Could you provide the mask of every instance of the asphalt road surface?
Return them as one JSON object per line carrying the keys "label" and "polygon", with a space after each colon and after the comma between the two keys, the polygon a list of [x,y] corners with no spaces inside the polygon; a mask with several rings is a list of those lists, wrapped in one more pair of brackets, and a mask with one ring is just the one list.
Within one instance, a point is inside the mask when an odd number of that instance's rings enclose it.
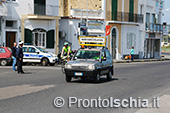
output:
{"label": "asphalt road surface", "polygon": [[[0,67],[0,113],[132,113],[136,112],[139,108],[84,108],[82,107],[78,108],[77,105],[74,105],[70,108],[68,108],[68,97],[75,97],[79,99],[95,99],[99,97],[103,99],[107,99],[112,96],[115,99],[127,99],[130,97],[136,98],[140,97],[144,99],[148,99],[150,100],[154,97],[163,95],[166,92],[170,90],[170,62],[165,61],[163,62],[157,62],[139,63],[119,64],[115,64],[115,75],[112,81],[108,82],[103,76],[100,83],[94,83],[93,80],[74,80],[70,83],[65,83],[65,78],[61,71],[59,67],[44,67],[32,66],[24,67],[26,74],[22,75],[15,72],[11,71],[11,67]],[[53,103],[53,100],[57,97],[63,97],[65,100],[65,105],[61,108],[56,108]]]}

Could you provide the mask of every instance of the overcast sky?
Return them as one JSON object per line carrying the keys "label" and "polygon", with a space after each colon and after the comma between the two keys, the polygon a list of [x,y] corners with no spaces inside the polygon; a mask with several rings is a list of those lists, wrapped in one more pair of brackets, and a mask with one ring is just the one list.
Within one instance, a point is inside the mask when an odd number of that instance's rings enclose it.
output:
{"label": "overcast sky", "polygon": [[168,22],[166,23],[170,24],[170,0],[164,0],[165,2],[164,10],[163,11],[164,15],[163,18],[163,22]]}

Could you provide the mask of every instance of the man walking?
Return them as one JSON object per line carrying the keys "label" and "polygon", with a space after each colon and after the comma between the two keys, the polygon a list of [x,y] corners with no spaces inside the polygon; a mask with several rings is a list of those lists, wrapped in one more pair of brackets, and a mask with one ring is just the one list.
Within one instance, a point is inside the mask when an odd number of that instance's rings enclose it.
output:
{"label": "man walking", "polygon": [[12,67],[13,71],[16,71],[15,64],[16,66],[16,53],[17,47],[16,49],[17,44],[18,43],[14,42],[14,46],[12,48],[12,56],[13,62]]}
{"label": "man walking", "polygon": [[23,45],[23,41],[21,41],[20,43],[19,41],[19,46],[17,50],[17,69],[19,74],[22,73],[20,74],[24,74],[22,67],[23,59],[23,53],[22,49]]}

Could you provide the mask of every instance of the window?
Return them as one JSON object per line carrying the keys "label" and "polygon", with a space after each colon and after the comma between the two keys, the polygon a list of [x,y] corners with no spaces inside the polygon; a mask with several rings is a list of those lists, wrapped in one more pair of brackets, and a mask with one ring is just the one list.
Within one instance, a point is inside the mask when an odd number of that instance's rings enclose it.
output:
{"label": "window", "polygon": [[46,0],[34,0],[34,14],[41,15],[45,15],[46,13]]}
{"label": "window", "polygon": [[104,57],[106,57],[106,52],[104,51],[102,51],[101,55],[102,59]]}
{"label": "window", "polygon": [[140,14],[143,14],[143,5],[141,5],[140,8]]}
{"label": "window", "polygon": [[15,0],[7,0],[7,2],[13,2],[17,0]]}
{"label": "window", "polygon": [[7,19],[6,23],[6,27],[13,27],[13,21],[8,21]]}
{"label": "window", "polygon": [[111,56],[109,50],[106,50],[106,57],[107,59],[111,58]]}
{"label": "window", "polygon": [[0,48],[0,53],[6,53],[5,49],[4,48]]}
{"label": "window", "polygon": [[36,53],[36,49],[32,47],[29,47],[28,52],[32,53]]}
{"label": "window", "polygon": [[54,42],[55,44],[54,39],[54,34],[55,36],[54,30],[51,30],[47,32],[46,46],[46,48],[54,48]]}
{"label": "window", "polygon": [[22,47],[23,52],[27,52],[27,47]]}
{"label": "window", "polygon": [[8,49],[11,53],[12,52],[11,48],[8,47]]}
{"label": "window", "polygon": [[118,5],[117,7],[118,3],[118,0],[112,0],[112,20],[117,20],[117,9]]}
{"label": "window", "polygon": [[129,2],[129,21],[132,22],[133,22],[134,18],[134,0],[129,0],[130,4]]}
{"label": "window", "polygon": [[136,35],[134,33],[130,33],[128,34],[127,32],[127,49],[131,49],[132,47],[136,47]]}

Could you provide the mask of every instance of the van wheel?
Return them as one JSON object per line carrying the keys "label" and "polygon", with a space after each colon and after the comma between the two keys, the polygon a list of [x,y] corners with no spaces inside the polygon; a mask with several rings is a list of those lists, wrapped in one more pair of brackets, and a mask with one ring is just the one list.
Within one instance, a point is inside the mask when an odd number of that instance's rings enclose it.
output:
{"label": "van wheel", "polygon": [[71,82],[72,78],[72,77],[66,75],[66,79],[65,77],[66,82]]}
{"label": "van wheel", "polygon": [[42,58],[41,65],[43,66],[47,66],[48,62],[48,59],[44,58],[43,60]]}
{"label": "van wheel", "polygon": [[1,66],[6,66],[7,64],[7,60],[6,59],[2,59],[0,62]]}
{"label": "van wheel", "polygon": [[112,80],[112,74],[111,70],[110,70],[107,75],[107,80],[110,81]]}

